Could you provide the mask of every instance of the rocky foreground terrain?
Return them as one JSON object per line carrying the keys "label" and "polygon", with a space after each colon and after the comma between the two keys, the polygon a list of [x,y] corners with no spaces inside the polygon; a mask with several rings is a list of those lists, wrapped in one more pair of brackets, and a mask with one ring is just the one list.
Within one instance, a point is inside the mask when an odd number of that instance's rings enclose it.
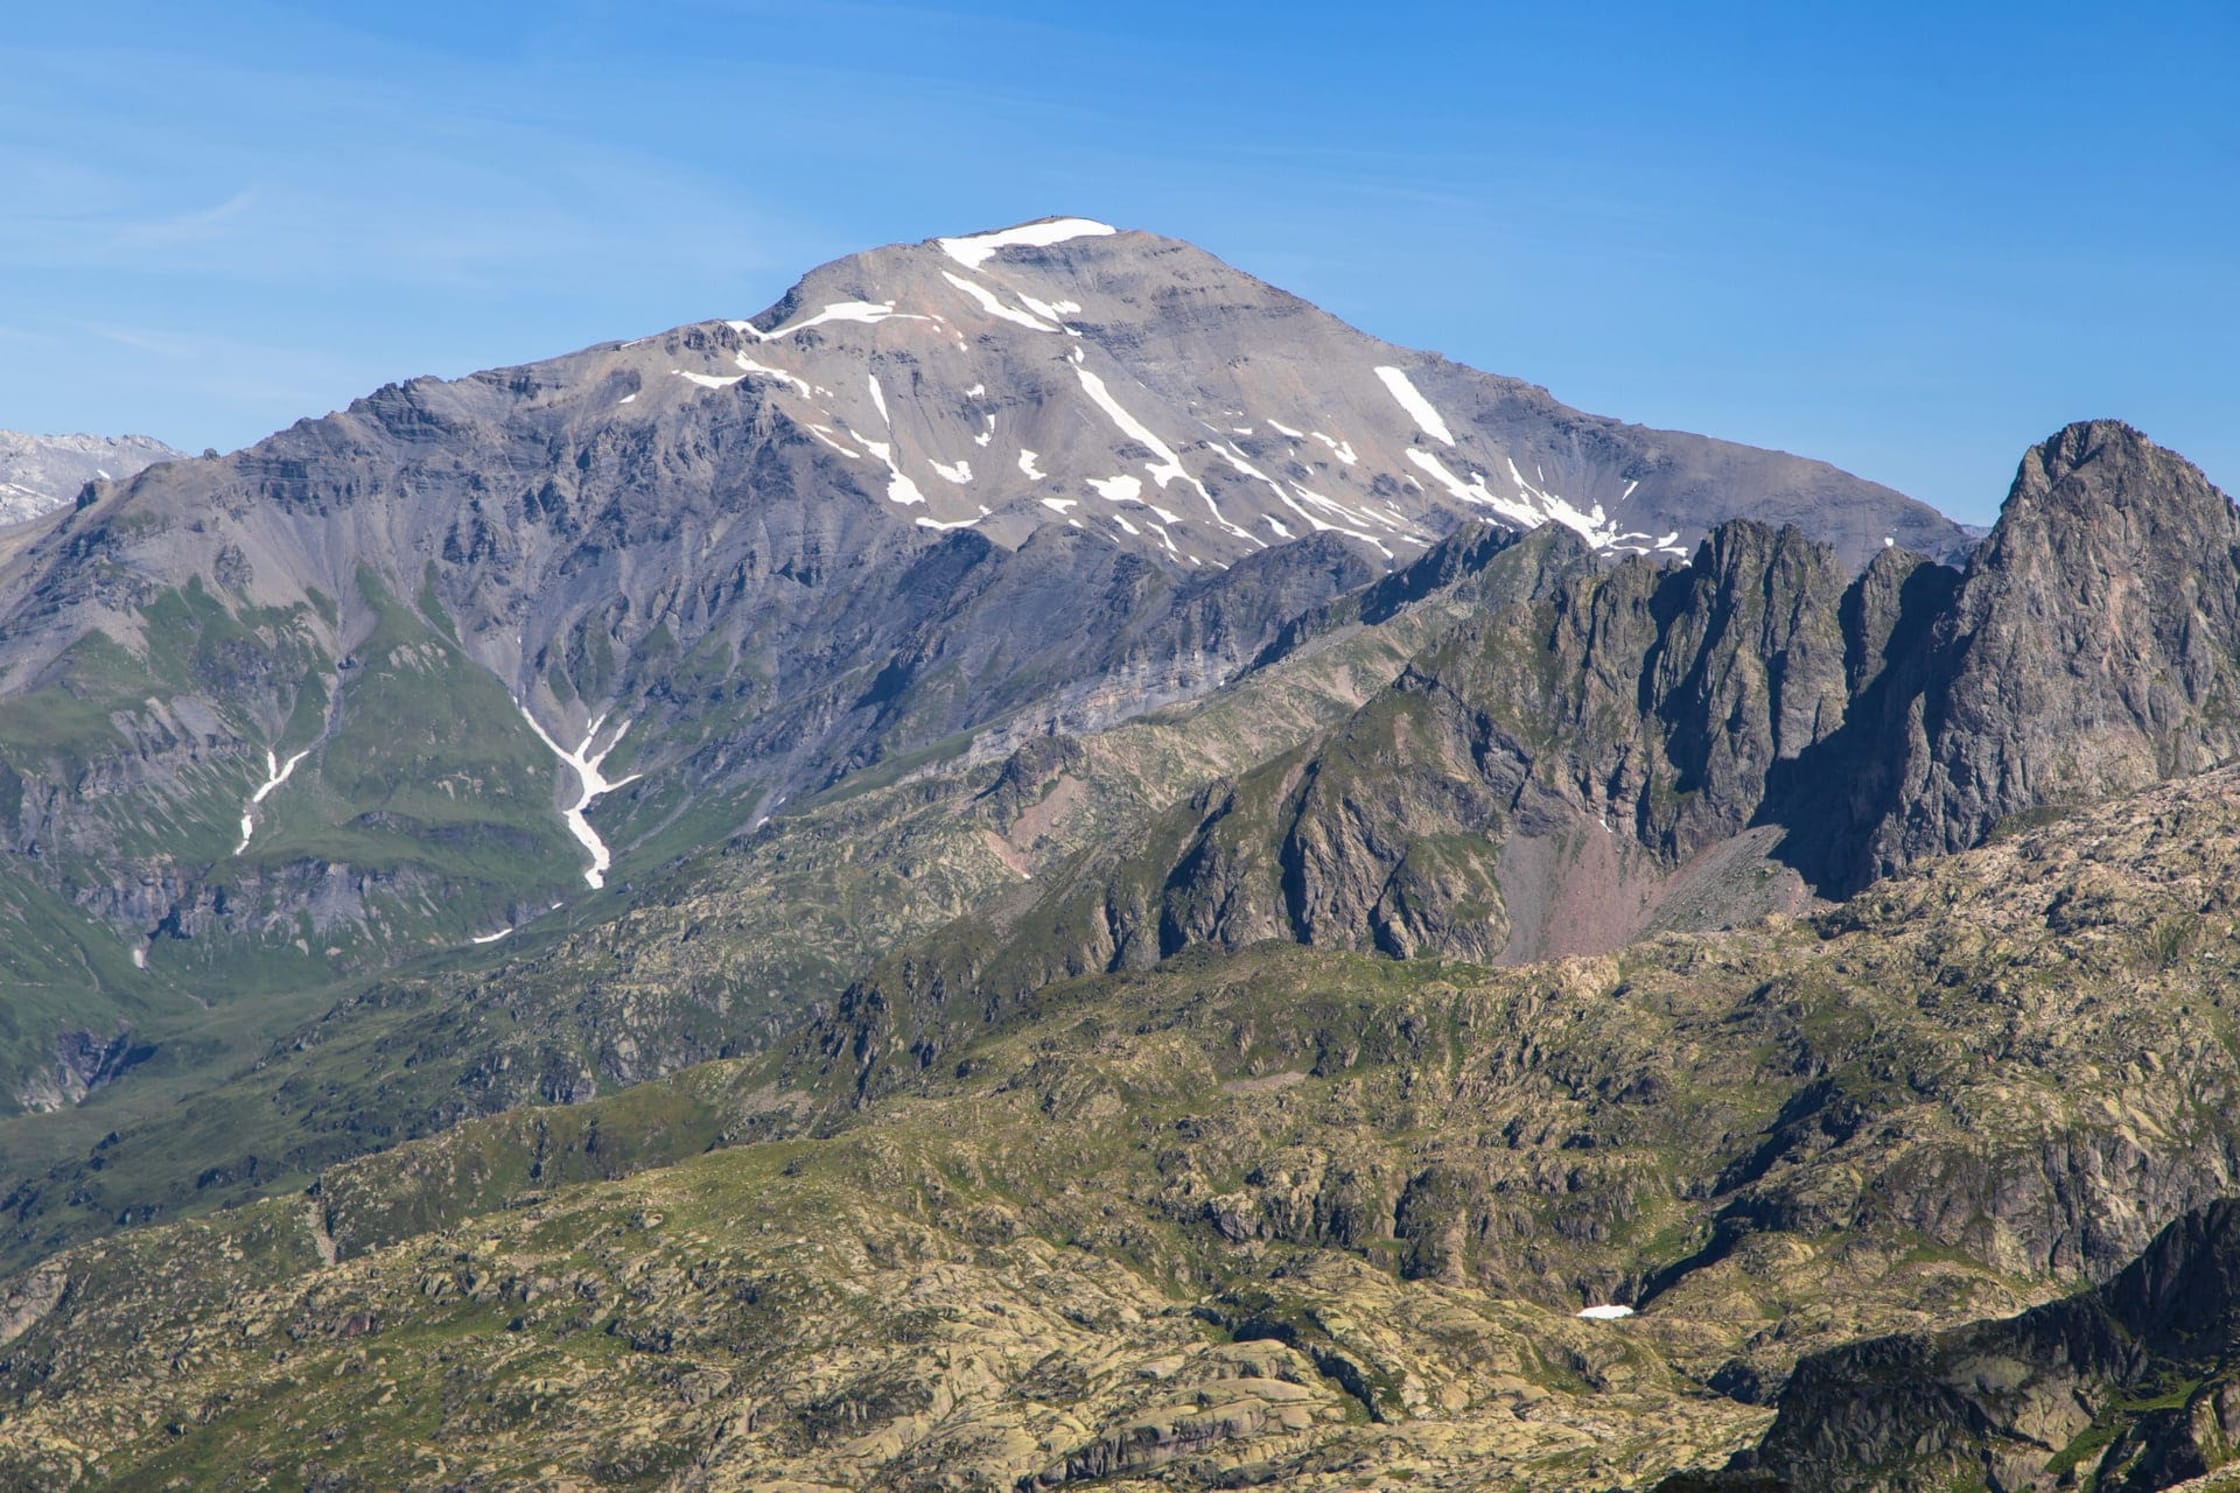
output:
{"label": "rocky foreground terrain", "polygon": [[[23,1486],[196,1486],[1055,1486],[1100,1477],[1128,1486],[1636,1487],[1755,1448],[1765,1486],[1939,1488],[2024,1467],[2186,1466],[2167,1424],[2218,1425],[2215,1385],[2186,1376],[2230,1351],[2226,1298],[2240,1092],[2233,992],[2240,955],[2240,775],[2224,769],[2063,816],[1897,877],[1827,913],[1506,971],[1272,944],[1066,983],[868,1101],[838,1019],[767,1058],[711,1064],[574,1107],[514,1111],[324,1172],[309,1191],[64,1250],[8,1282],[0,1363],[6,1477]],[[1878,1391],[1878,1365],[1910,1352],[1957,1386]],[[2091,1280],[2100,1294],[1999,1329],[1965,1324],[2058,1300]],[[1874,1349],[1841,1345],[1889,1331],[1941,1334]],[[1608,1302],[1638,1309],[1613,1322],[1573,1315]],[[1988,1429],[1967,1396],[2006,1395]]]}

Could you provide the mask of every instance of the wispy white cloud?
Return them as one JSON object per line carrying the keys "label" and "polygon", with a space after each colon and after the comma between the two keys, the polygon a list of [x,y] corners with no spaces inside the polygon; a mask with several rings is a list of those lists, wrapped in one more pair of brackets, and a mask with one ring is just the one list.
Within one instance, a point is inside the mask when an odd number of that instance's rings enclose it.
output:
{"label": "wispy white cloud", "polygon": [[256,188],[246,186],[215,206],[116,226],[106,247],[112,253],[175,249],[186,244],[220,242],[231,236],[231,228],[256,201]]}

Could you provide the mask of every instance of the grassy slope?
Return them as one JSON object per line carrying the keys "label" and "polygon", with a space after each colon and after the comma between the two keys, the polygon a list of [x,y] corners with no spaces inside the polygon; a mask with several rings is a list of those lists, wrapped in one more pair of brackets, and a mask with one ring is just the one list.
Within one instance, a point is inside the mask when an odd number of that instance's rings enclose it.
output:
{"label": "grassy slope", "polygon": [[[938,763],[901,782],[850,781],[818,801],[795,806],[758,832],[658,871],[632,856],[617,871],[636,885],[491,948],[441,951],[371,982],[329,983],[257,1002],[259,1022],[241,1005],[166,1027],[157,1036],[198,1059],[102,1092],[71,1113],[0,1120],[0,1191],[10,1226],[4,1257],[21,1261],[129,1218],[165,1217],[243,1201],[273,1187],[298,1186],[321,1166],[509,1104],[588,1096],[704,1058],[759,1049],[834,995],[877,955],[988,900],[1212,776],[1280,749],[1323,726],[1390,679],[1422,641],[1453,617],[1453,604],[1438,600],[1369,628],[1340,626],[1272,668],[1204,699],[1088,738],[1068,789],[1006,834],[974,806],[1001,764]],[[282,848],[292,832],[285,820],[268,831]],[[116,1131],[94,1167],[93,1144]],[[324,785],[302,785],[314,806]]]}

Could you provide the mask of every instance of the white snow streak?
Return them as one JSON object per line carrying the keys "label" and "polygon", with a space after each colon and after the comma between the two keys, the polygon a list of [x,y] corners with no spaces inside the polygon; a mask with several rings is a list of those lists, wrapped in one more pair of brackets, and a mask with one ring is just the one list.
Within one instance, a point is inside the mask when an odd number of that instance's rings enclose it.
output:
{"label": "white snow streak", "polygon": [[[1237,472],[1267,485],[1282,503],[1300,517],[1314,530],[1340,532],[1376,547],[1390,559],[1393,554],[1380,540],[1362,530],[1326,521],[1310,511],[1291,495],[1296,492],[1299,498],[1358,523],[1365,521],[1396,529],[1379,514],[1357,512],[1296,484],[1289,490],[1250,462],[1241,450],[1232,445],[1216,444],[1215,449]],[[1288,530],[1271,518],[1280,536],[1290,537]]]}
{"label": "white snow streak", "polygon": [[1004,320],[1046,333],[1058,333],[1062,327],[1045,321],[1025,311],[1006,305],[986,288],[944,269],[942,276],[953,285],[967,293],[989,314]]}
{"label": "white snow streak", "polygon": [[1040,500],[1043,506],[1058,514],[1063,515],[1072,507],[1078,506],[1078,500],[1072,499],[1045,498]]}
{"label": "white snow streak", "polygon": [[974,480],[969,461],[960,461],[952,465],[928,460],[934,472],[945,480],[956,485],[965,485]]}
{"label": "white snow streak", "polygon": [[672,368],[671,373],[704,388],[713,389],[722,389],[742,381],[745,375],[723,376],[709,375]]}
{"label": "white snow streak", "polygon": [[584,876],[592,889],[602,888],[612,859],[607,847],[586,818],[587,811],[598,798],[642,777],[641,773],[610,782],[599,769],[627,730],[630,722],[624,722],[606,748],[591,756],[590,749],[604,723],[605,715],[593,719],[582,743],[573,752],[563,748],[548,734],[522,702],[516,701],[517,708],[543,744],[577,773],[581,795],[574,806],[562,812],[569,830],[592,855],[592,864]]}
{"label": "white snow streak", "polygon": [[[921,516],[915,522],[918,527],[941,531],[973,527],[979,521],[979,517],[954,521],[943,521]],[[980,517],[985,517],[985,512]]]}
{"label": "white snow streak", "polygon": [[490,934],[470,937],[470,943],[477,945],[488,945],[499,941],[511,935],[515,930],[510,926]]}
{"label": "white snow streak", "polygon": [[287,781],[297,766],[309,753],[309,749],[295,754],[283,764],[279,762],[274,752],[268,748],[266,753],[268,775],[266,781],[255,790],[241,818],[241,839],[234,852],[237,857],[246,850],[254,833],[254,818],[250,810],[259,805],[275,790]]}
{"label": "white snow streak", "polygon": [[1549,521],[1561,523],[1600,548],[1614,548],[1627,536],[1618,532],[1599,504],[1584,512],[1561,497],[1539,487],[1523,478],[1513,459],[1503,458],[1510,477],[1522,495],[1512,499],[1490,491],[1483,474],[1473,472],[1466,483],[1431,454],[1413,447],[1405,453],[1409,461],[1436,479],[1457,500],[1488,508],[1510,523],[1529,529]]}
{"label": "white snow streak", "polygon": [[[888,467],[890,477],[887,496],[896,504],[907,506],[925,502],[924,496],[913,480],[903,473],[894,455],[893,442],[874,442],[859,435],[855,438],[875,457]],[[870,393],[883,422],[887,423],[890,437],[893,433],[884,393],[876,375],[870,375],[868,380]]]}
{"label": "white snow streak", "polygon": [[838,434],[829,427],[810,424],[809,428],[814,437],[849,460],[860,459],[862,453],[843,445],[834,437]]}
{"label": "white snow streak", "polygon": [[1525,503],[1493,494],[1482,482],[1465,483],[1434,456],[1418,448],[1410,448],[1405,454],[1409,460],[1436,480],[1454,497],[1462,501],[1489,508],[1501,517],[1523,528],[1537,527],[1547,517]]}
{"label": "white snow streak", "polygon": [[1265,548],[1266,542],[1227,520],[1202,482],[1189,474],[1174,451],[1146,426],[1136,419],[1113,397],[1101,378],[1076,362],[1076,371],[1085,391],[1122,433],[1152,450],[1159,460],[1145,465],[1145,469],[1161,490],[1178,478],[1193,487],[1205,502],[1216,524],[1231,534]]}
{"label": "white snow streak", "polygon": [[1109,225],[1081,218],[1061,218],[1048,221],[1028,224],[985,234],[938,239],[937,243],[950,257],[970,268],[977,268],[1000,250],[1010,247],[1043,247],[1081,237],[1113,235],[1117,230]]}
{"label": "white snow streak", "polygon": [[1393,397],[1416,422],[1423,432],[1452,448],[1456,443],[1454,437],[1437,410],[1416,388],[1403,369],[1391,366],[1377,366],[1373,371]]}
{"label": "white snow streak", "polygon": [[1030,449],[1022,448],[1018,456],[1017,465],[1022,474],[1032,480],[1047,480],[1047,474],[1037,468],[1037,453]]}
{"label": "white snow streak", "polygon": [[742,351],[734,356],[734,364],[747,374],[774,378],[794,386],[805,399],[811,397],[811,386],[807,381],[787,371],[759,363]]}
{"label": "white snow streak", "polygon": [[846,322],[873,325],[888,319],[934,322],[940,318],[921,314],[897,312],[894,302],[849,301],[829,304],[815,313],[767,332],[757,331],[749,322],[730,322],[733,328],[758,341],[775,340],[825,323]]}
{"label": "white snow streak", "polygon": [[1577,1318],[1604,1321],[1618,1320],[1635,1315],[1634,1308],[1624,1305],[1598,1305],[1587,1307],[1576,1313]]}

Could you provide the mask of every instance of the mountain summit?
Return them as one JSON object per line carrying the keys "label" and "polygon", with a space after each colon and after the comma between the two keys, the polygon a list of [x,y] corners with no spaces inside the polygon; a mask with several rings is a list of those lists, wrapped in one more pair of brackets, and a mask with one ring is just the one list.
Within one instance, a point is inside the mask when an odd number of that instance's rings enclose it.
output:
{"label": "mountain summit", "polygon": [[[1520,529],[1558,522],[1607,552],[1687,554],[1708,526],[1734,516],[1798,522],[1837,545],[1855,569],[1886,541],[1940,556],[1965,548],[1965,536],[1930,509],[1818,463],[1578,414],[1533,386],[1385,344],[1185,243],[1078,218],[1052,218],[1000,231],[875,250],[818,268],[762,316],[698,330],[667,377],[695,390],[744,382],[868,475],[890,502],[924,527],[974,526],[1008,544],[1055,518],[1194,563],[1234,557],[1307,532],[1341,532],[1388,558],[1417,552],[1465,516]],[[659,409],[680,397],[675,383],[640,397]]]}

